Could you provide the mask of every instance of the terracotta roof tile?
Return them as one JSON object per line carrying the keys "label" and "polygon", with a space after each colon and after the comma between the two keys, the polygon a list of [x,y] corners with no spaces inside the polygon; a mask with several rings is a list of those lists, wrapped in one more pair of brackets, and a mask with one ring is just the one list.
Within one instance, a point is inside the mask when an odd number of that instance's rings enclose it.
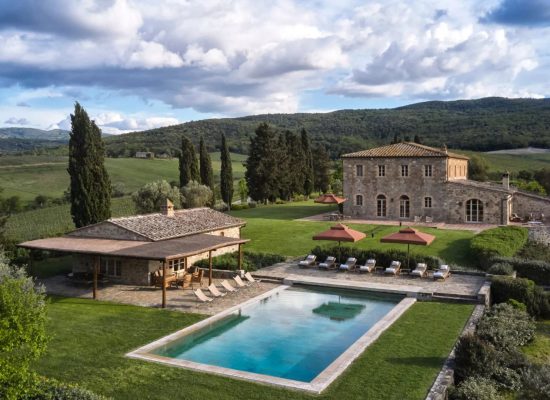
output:
{"label": "terracotta roof tile", "polygon": [[454,153],[448,152],[444,150],[410,142],[403,142],[389,145],[356,152],[342,155],[343,158],[361,158],[378,157],[382,158],[395,157],[447,157],[465,159],[469,159],[466,156]]}
{"label": "terracotta roof tile", "polygon": [[193,208],[195,209],[176,210],[173,217],[166,216],[161,213],[157,213],[112,219],[107,221],[125,229],[143,236],[153,241],[157,241],[186,236],[232,227],[241,226],[245,224],[243,220],[236,218],[224,213],[208,208]]}

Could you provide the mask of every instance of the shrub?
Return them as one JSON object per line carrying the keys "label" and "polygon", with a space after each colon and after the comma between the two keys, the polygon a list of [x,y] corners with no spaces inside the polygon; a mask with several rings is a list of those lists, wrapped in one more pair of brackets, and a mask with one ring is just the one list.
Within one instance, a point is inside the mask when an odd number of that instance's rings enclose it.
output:
{"label": "shrub", "polygon": [[61,383],[53,379],[42,378],[39,381],[33,393],[23,397],[23,400],[106,400],[106,397],[96,394],[88,390],[72,384]]}
{"label": "shrub", "polygon": [[509,276],[513,275],[514,270],[513,269],[512,265],[508,263],[495,263],[489,268],[488,272],[493,275],[505,275]]}
{"label": "shrub", "polygon": [[509,277],[495,277],[491,285],[491,296],[494,303],[504,303],[511,299],[518,301],[526,305],[528,313],[535,317],[547,317],[550,313],[550,304],[548,296],[541,287],[535,285],[533,281],[527,279],[521,278],[514,279]]}
{"label": "shrub", "polygon": [[498,400],[503,398],[498,393],[497,387],[495,383],[489,379],[478,377],[470,377],[461,383],[451,391],[449,399],[452,400]]}
{"label": "shrub", "polygon": [[529,342],[534,338],[536,326],[531,317],[524,311],[518,310],[509,304],[501,303],[493,306],[489,311],[485,313],[478,325],[476,333],[482,339],[493,345],[498,350],[510,351]]}
{"label": "shrub", "polygon": [[508,263],[516,270],[518,277],[526,278],[531,280],[540,285],[550,285],[550,263],[539,260],[532,260],[513,257],[493,257],[491,260],[492,263]]}
{"label": "shrub", "polygon": [[526,228],[513,226],[506,226],[486,230],[478,234],[471,240],[470,245],[473,255],[479,262],[483,268],[488,268],[491,264],[490,259],[495,256],[506,256],[510,257],[515,255],[526,243],[528,238],[528,232]]}
{"label": "shrub", "polygon": [[528,241],[526,245],[522,248],[518,254],[519,257],[526,260],[537,260],[544,261],[550,263],[550,248],[548,245],[534,241]]}
{"label": "shrub", "polygon": [[[254,271],[274,264],[285,260],[285,257],[277,254],[261,253],[245,252],[243,259],[243,269],[250,271]],[[212,262],[214,268],[233,271],[237,269],[238,265],[237,253],[229,253],[217,257],[213,257]],[[208,259],[196,261],[194,264],[201,268],[208,268]]]}
{"label": "shrub", "polygon": [[544,365],[532,365],[524,371],[522,378],[522,387],[519,398],[526,400],[550,400],[550,364],[546,364]]}
{"label": "shrub", "polygon": [[471,376],[489,377],[490,371],[494,371],[498,366],[498,360],[497,353],[493,346],[487,343],[474,334],[467,334],[460,338],[456,347],[455,356],[455,379],[458,384]]}
{"label": "shrub", "polygon": [[181,188],[181,196],[182,202],[185,208],[189,208],[204,207],[211,204],[213,199],[213,193],[211,189],[207,186],[201,184],[195,181],[190,181],[185,187]]}
{"label": "shrub", "polygon": [[256,208],[257,206],[257,202],[253,201],[250,201],[248,204],[248,208]]}
{"label": "shrub", "polygon": [[231,206],[231,210],[233,211],[247,209],[249,208],[249,205],[247,204],[236,204]]}
{"label": "shrub", "polygon": [[506,303],[519,310],[527,312],[527,308],[526,305],[520,302],[513,299],[509,299]]}
{"label": "shrub", "polygon": [[[340,256],[343,258],[352,257],[356,257],[359,263],[363,263],[368,259],[373,258],[377,260],[377,264],[382,266],[386,265],[389,266],[392,260],[398,260],[402,262],[403,267],[406,267],[407,253],[403,251],[391,249],[389,250],[381,250],[375,249],[365,250],[352,247],[342,247]],[[418,263],[426,263],[429,269],[436,269],[443,263],[440,258],[432,256],[427,256],[415,254],[411,254],[409,259],[411,268],[415,268]],[[323,247],[317,246],[309,252],[316,255],[318,259],[323,259],[329,256],[338,256],[340,250],[337,246],[329,247]]]}
{"label": "shrub", "polygon": [[138,213],[148,213],[159,212],[162,205],[164,205],[167,198],[173,203],[175,208],[181,208],[181,196],[178,189],[174,187],[171,187],[169,183],[163,180],[159,180],[145,185],[132,195],[132,199]]}

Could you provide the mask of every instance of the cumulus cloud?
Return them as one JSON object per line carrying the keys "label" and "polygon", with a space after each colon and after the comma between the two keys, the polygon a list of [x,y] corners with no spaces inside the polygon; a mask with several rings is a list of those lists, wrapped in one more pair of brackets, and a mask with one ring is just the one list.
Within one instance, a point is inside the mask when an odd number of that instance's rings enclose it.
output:
{"label": "cumulus cloud", "polygon": [[[434,0],[375,2],[344,0],[337,3],[326,0],[300,1],[286,0],[268,3],[253,0],[188,2],[133,0],[97,0],[36,2],[0,0],[0,84],[6,87],[18,85],[34,91],[48,90],[66,95],[68,87],[94,87],[116,95],[129,95],[163,102],[175,108],[192,108],[198,112],[230,116],[271,112],[295,112],[303,108],[302,95],[305,91],[354,97],[396,97],[409,99],[450,98],[495,95],[547,95],[550,91],[544,25],[538,21],[548,19],[544,0],[490,2]],[[105,122],[105,128],[122,130],[149,125],[142,117],[132,121],[122,116],[120,121]],[[533,23],[533,30],[516,29],[510,19],[520,3],[526,5],[523,15],[524,25]],[[17,102],[28,102],[33,99],[18,99]]]}
{"label": "cumulus cloud", "polygon": [[23,118],[11,117],[4,121],[5,124],[18,125],[28,125],[30,124],[28,120],[25,118]]}

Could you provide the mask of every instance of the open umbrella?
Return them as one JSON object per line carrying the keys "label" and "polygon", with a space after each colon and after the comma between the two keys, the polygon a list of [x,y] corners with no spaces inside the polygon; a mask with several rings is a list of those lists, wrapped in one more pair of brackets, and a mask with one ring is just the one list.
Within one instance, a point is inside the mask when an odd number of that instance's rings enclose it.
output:
{"label": "open umbrella", "polygon": [[340,248],[341,242],[355,242],[360,240],[366,237],[365,233],[354,230],[343,224],[340,223],[330,227],[330,229],[313,236],[313,240],[325,240],[336,241],[338,242],[339,252],[340,254]]}
{"label": "open umbrella", "polygon": [[386,236],[380,239],[381,242],[388,243],[396,243],[407,244],[407,268],[411,267],[409,264],[410,246],[411,244],[416,245],[421,245],[426,246],[431,244],[435,238],[435,236],[425,233],[424,233],[412,228],[408,227]]}
{"label": "open umbrella", "polygon": [[340,197],[339,197],[333,194],[322,194],[321,196],[317,197],[314,201],[315,203],[326,204],[340,204],[346,201],[348,199]]}

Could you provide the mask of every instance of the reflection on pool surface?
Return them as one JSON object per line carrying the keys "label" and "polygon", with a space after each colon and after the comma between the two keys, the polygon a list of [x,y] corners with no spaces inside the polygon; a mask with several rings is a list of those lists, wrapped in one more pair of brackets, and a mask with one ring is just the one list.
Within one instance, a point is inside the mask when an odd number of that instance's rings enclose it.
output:
{"label": "reflection on pool surface", "polygon": [[247,305],[230,315],[202,329],[154,350],[153,354],[205,364],[306,382],[312,380],[395,306],[404,297],[396,295],[381,295],[365,292],[307,287],[292,287],[276,293],[256,303]]}

